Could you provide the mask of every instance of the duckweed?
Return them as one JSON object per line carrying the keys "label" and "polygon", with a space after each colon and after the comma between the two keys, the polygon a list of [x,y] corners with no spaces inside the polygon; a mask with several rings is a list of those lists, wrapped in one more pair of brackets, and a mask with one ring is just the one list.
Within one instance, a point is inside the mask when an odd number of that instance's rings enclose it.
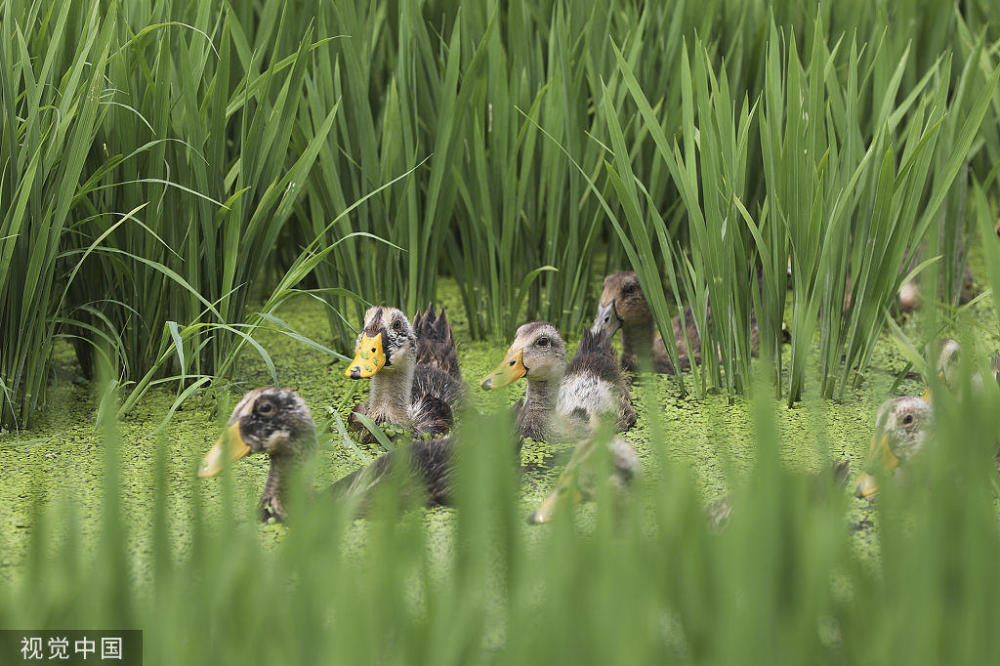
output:
{"label": "duckweed", "polygon": [[[5,535],[0,557],[0,576],[9,576],[23,560],[32,529],[31,512],[37,489],[45,488],[45,502],[71,496],[83,519],[85,543],[96,537],[87,526],[94,524],[100,510],[101,440],[95,430],[96,404],[89,388],[78,376],[71,352],[65,347],[58,352],[50,406],[32,431],[5,435],[0,446],[0,468],[3,472],[0,501],[7,508],[0,516],[0,531]],[[214,510],[219,491],[218,481],[196,483],[193,475],[205,451],[211,446],[233,403],[243,391],[268,381],[265,364],[248,354],[232,384],[208,391],[183,404],[164,427],[159,428],[175,397],[169,391],[153,391],[121,422],[124,484],[120,496],[137,554],[147,550],[145,531],[153,502],[152,483],[156,446],[166,447],[171,538],[178,553],[191,546],[186,524],[195,495],[208,512]],[[670,376],[643,374],[632,387],[640,422],[625,438],[635,445],[647,474],[655,478],[657,471],[648,443],[654,415],[666,439],[668,461],[694,469],[706,502],[718,499],[752,466],[754,451],[747,403],[712,394],[701,401],[681,394]],[[856,471],[867,450],[874,412],[906,365],[887,340],[862,386],[841,403],[807,399],[802,406],[789,409],[775,402],[784,447],[780,454],[789,468],[816,474],[833,461],[846,459]],[[367,383],[343,377],[343,363],[282,335],[264,333],[261,341],[272,351],[282,383],[302,393],[319,422],[336,434],[333,412],[345,420],[355,405],[366,398]],[[469,341],[454,283],[445,282],[441,292],[458,339],[460,360],[474,410],[502,409],[522,396],[523,384],[492,394],[478,389],[475,383],[493,367],[506,344]],[[571,446],[528,440],[522,450],[521,500],[525,514],[547,493],[569,455]],[[359,445],[367,460],[333,436],[320,446],[317,485],[329,484],[383,452],[377,445]],[[234,467],[235,494],[245,509],[236,519],[252,522],[255,503],[267,474],[267,459],[252,455]],[[297,329],[323,341],[328,326],[320,303],[305,298],[291,302],[280,315]],[[850,523],[855,526],[862,552],[873,546],[873,513],[865,501],[852,499]],[[454,515],[451,509],[426,510],[427,522],[445,539]],[[921,381],[912,376],[899,383],[899,392],[918,393]],[[280,538],[282,528],[260,528],[264,539]]]}

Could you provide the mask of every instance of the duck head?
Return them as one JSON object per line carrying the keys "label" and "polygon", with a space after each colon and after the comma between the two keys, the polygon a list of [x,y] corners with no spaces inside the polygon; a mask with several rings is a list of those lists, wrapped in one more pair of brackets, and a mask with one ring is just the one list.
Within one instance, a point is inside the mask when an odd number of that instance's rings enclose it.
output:
{"label": "duck head", "polygon": [[652,315],[635,273],[631,271],[623,271],[608,276],[604,279],[602,294],[592,329],[596,333],[603,331],[610,337],[620,328],[627,327],[652,321]]}
{"label": "duck head", "polygon": [[[935,370],[942,385],[949,391],[956,389],[958,381],[959,366],[961,349],[959,344],[956,340],[949,338],[944,338],[928,344],[928,357],[935,360]],[[928,402],[932,399],[930,385],[925,387],[922,399]]]}
{"label": "duck head", "polygon": [[[959,343],[952,338],[937,340],[929,346],[928,357],[937,359],[935,368],[942,388],[962,399],[964,395],[960,372],[961,356],[962,352]],[[974,394],[981,394],[991,378],[995,385],[1000,385],[1000,351],[994,351],[990,358],[990,371],[988,375],[980,371],[974,373],[970,380],[970,388]],[[925,401],[932,402],[931,388],[928,384],[922,396]]]}
{"label": "duck head", "polygon": [[354,360],[350,363],[345,371],[345,376],[354,379],[369,378],[386,368],[391,368],[412,357],[416,341],[416,336],[411,323],[399,309],[382,306],[374,306],[365,313],[363,328],[357,340]]}
{"label": "duck head", "polygon": [[546,381],[559,381],[565,372],[567,355],[565,344],[558,331],[554,326],[546,322],[533,322],[520,326],[516,332],[514,341],[508,350],[503,361],[481,381],[481,388],[488,390],[503,387],[523,377],[529,380]]}
{"label": "duck head", "polygon": [[905,464],[923,448],[935,421],[931,405],[923,399],[910,396],[891,398],[881,405],[877,415],[875,432],[873,436],[865,468],[855,483],[855,496],[869,498],[878,492],[878,485],[873,473],[881,472],[885,475],[893,473],[896,469]]}
{"label": "duck head", "polygon": [[298,394],[291,390],[271,387],[253,389],[244,396],[234,409],[225,429],[213,447],[206,455],[198,473],[198,477],[207,478],[216,476],[228,462],[233,462],[252,454],[265,453],[273,457],[298,453],[300,448],[315,442],[315,426],[309,408]]}

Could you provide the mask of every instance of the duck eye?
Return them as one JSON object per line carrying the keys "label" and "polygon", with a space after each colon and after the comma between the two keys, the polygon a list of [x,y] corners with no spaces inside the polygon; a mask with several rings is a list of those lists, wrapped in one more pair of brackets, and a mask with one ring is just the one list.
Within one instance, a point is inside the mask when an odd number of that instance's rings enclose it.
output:
{"label": "duck eye", "polygon": [[635,293],[638,289],[638,285],[634,283],[629,283],[624,287],[623,292],[625,294],[631,294]]}
{"label": "duck eye", "polygon": [[903,417],[902,422],[904,425],[908,425],[912,424],[914,420],[914,416],[911,414],[907,414]]}
{"label": "duck eye", "polygon": [[537,346],[543,347],[548,346],[550,340],[546,337],[540,337],[536,342]]}
{"label": "duck eye", "polygon": [[273,413],[275,408],[272,402],[266,401],[261,401],[256,407],[256,411],[258,415],[263,416],[267,416]]}
{"label": "duck eye", "polygon": [[400,320],[396,320],[393,324],[392,326],[393,330],[398,331],[402,330],[402,324]]}

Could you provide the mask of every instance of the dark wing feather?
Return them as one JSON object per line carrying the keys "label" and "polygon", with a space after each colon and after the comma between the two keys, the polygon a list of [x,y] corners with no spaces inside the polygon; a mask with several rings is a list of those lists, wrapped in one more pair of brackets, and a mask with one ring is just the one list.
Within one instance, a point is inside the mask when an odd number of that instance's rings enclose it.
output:
{"label": "dark wing feather", "polygon": [[425,442],[416,441],[409,445],[395,450],[377,459],[372,463],[342,478],[330,488],[335,499],[342,500],[355,499],[359,501],[357,513],[363,516],[371,507],[371,501],[376,488],[391,477],[394,472],[402,475],[401,479],[400,498],[402,504],[411,505],[418,502],[429,506],[444,505],[451,503],[453,487],[453,463],[454,441],[449,436]]}
{"label": "dark wing feather", "polygon": [[[702,354],[702,345],[695,321],[695,316],[692,308],[688,307],[683,311],[683,316],[677,315],[671,320],[672,330],[678,352],[681,369],[687,371],[690,367],[692,356],[695,363],[700,365]],[[711,327],[711,314],[710,309],[707,316],[707,325]]]}
{"label": "dark wing feather", "polygon": [[430,304],[422,315],[419,311],[414,319],[413,325],[417,338],[416,361],[417,365],[424,365],[441,370],[458,381],[462,381],[458,362],[457,349],[453,333],[447,318],[446,311],[443,307],[438,315],[435,311],[434,305]]}
{"label": "dark wing feather", "polygon": [[428,365],[419,365],[415,368],[413,385],[411,392],[411,403],[415,406],[426,396],[431,396],[443,402],[450,408],[452,412],[456,411],[465,396],[466,391],[463,383],[442,370]]}
{"label": "dark wing feather", "polygon": [[610,337],[603,331],[596,333],[590,330],[585,329],[576,353],[567,368],[566,376],[582,372],[589,372],[604,380],[617,385],[622,385],[623,379],[619,363],[611,346]]}
{"label": "dark wing feather", "polygon": [[455,442],[450,436],[426,442],[415,442],[411,448],[411,465],[421,476],[427,495],[427,502],[429,506],[448,505],[452,502]]}
{"label": "dark wing feather", "polygon": [[454,426],[454,416],[451,407],[444,401],[432,395],[427,394],[420,397],[412,406],[412,414],[415,432],[418,436],[425,435],[439,436],[445,434]]}

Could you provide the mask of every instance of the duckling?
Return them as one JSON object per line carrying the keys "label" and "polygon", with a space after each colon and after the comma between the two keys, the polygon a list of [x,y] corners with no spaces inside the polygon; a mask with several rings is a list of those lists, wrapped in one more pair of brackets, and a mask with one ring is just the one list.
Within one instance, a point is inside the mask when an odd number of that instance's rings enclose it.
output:
{"label": "duckling", "polygon": [[[614,418],[619,431],[627,431],[635,425],[636,416],[627,387],[627,378],[616,361],[607,333],[585,330],[576,354],[570,363],[560,390],[556,410],[557,414],[569,414],[574,421],[576,436],[587,436],[575,447],[571,457],[553,490],[529,517],[529,524],[539,524],[550,522],[561,504],[568,502],[576,503],[594,497],[595,482],[593,465],[589,464],[596,448],[599,437],[595,432],[600,420]],[[640,471],[639,460],[633,447],[623,439],[616,437],[607,444],[613,472],[609,480],[619,497]],[[618,409],[614,409],[614,398],[603,394],[618,394]],[[588,413],[586,405],[601,405]]]}
{"label": "duckling", "polygon": [[554,417],[560,386],[566,371],[567,356],[565,344],[555,327],[545,322],[534,322],[520,326],[515,334],[515,339],[501,364],[481,381],[481,386],[485,391],[503,387],[523,377],[527,384],[524,398],[515,405],[517,431],[521,436],[545,441],[555,435]]}
{"label": "duckling", "polygon": [[[910,313],[919,308],[922,302],[920,287],[916,279],[912,279],[901,285],[898,296],[901,310],[906,313]],[[975,296],[975,289],[974,278],[970,269],[966,266],[963,272],[962,280],[958,292],[958,304],[963,305],[970,302]]]}
{"label": "duckling", "polygon": [[263,522],[286,520],[285,494],[288,475],[316,448],[315,424],[308,407],[298,394],[291,390],[265,386],[246,393],[233,410],[226,429],[206,455],[197,475],[202,478],[215,477],[227,461],[234,462],[250,454],[266,453],[270,458],[270,468],[264,490],[258,506],[258,515]]}
{"label": "duckling", "polygon": [[[592,434],[577,445],[565,469],[556,482],[554,489],[547,495],[528,519],[529,524],[543,524],[551,521],[561,505],[592,499],[595,494],[596,480],[591,458],[596,450],[599,436]],[[621,437],[615,437],[607,444],[612,470],[609,482],[619,501],[624,498],[624,492],[640,472],[639,459],[633,447]]]}
{"label": "duckling", "polygon": [[[626,431],[635,424],[636,417],[627,388],[627,379],[615,360],[609,337],[605,332],[585,331],[577,352],[567,369],[565,344],[555,327],[545,322],[532,322],[519,328],[503,362],[480,382],[483,389],[489,390],[505,386],[523,377],[528,381],[525,397],[517,406],[517,427],[521,436],[545,440],[582,440],[575,448],[571,459],[552,492],[528,520],[533,523],[549,522],[562,501],[581,501],[587,494],[581,491],[580,474],[595,448],[595,429],[601,420],[613,419],[619,431]],[[630,444],[616,437],[609,445],[613,466],[612,483],[619,487],[627,485],[639,471],[638,459]]]}
{"label": "duckling", "polygon": [[[959,367],[961,348],[957,341],[950,338],[938,340],[929,345],[929,356],[936,357],[935,369],[942,385],[946,390],[953,392],[959,389]],[[993,381],[1000,384],[1000,351],[995,351],[991,357],[991,376]],[[971,378],[971,388],[973,392],[982,391],[985,387],[984,378],[981,372],[976,372]],[[929,403],[933,400],[929,384],[925,388],[922,398]]]}
{"label": "duckling", "polygon": [[[603,330],[612,338],[620,327],[622,331],[621,367],[630,373],[638,369],[638,360],[642,358],[651,359],[656,373],[674,374],[675,370],[667,352],[663,339],[657,332],[652,314],[635,273],[630,270],[609,275],[605,278],[597,314],[592,328],[595,332]],[[702,341],[696,325],[693,310],[688,306],[683,313],[672,318],[671,324],[680,370],[689,370],[692,362],[700,364],[702,360]],[[751,353],[756,355],[759,345],[759,332],[755,316],[751,318]],[[711,309],[708,305],[707,326],[711,327],[712,319]]]}
{"label": "duckling", "polygon": [[[656,331],[652,314],[634,271],[624,271],[608,275],[604,280],[602,294],[592,330],[597,331],[603,330],[611,337],[620,328],[622,332],[621,367],[629,372],[636,372],[639,358],[652,359],[656,372],[670,374],[675,373],[662,338]],[[691,357],[687,341],[692,344],[695,363],[701,363],[701,342],[692,309],[687,307],[682,315],[674,316],[671,322],[681,370],[690,369]]]}
{"label": "duckling", "polygon": [[[935,368],[943,389],[951,393],[957,393],[956,397],[961,401],[965,397],[959,379],[959,367],[961,348],[956,340],[948,338],[935,341],[930,346],[930,355],[937,357]],[[970,379],[969,388],[973,396],[982,396],[983,391],[987,389],[987,380],[981,371],[976,371]],[[995,385],[1000,386],[1000,350],[993,352],[990,358],[990,372],[989,377]],[[922,397],[928,404],[933,404],[933,396],[930,385],[926,385]],[[1000,438],[997,439],[994,462],[999,474],[1000,472]]]}
{"label": "duckling", "polygon": [[925,445],[928,437],[934,426],[934,414],[931,405],[921,398],[910,396],[904,396],[888,399],[880,407],[877,414],[875,434],[873,435],[865,471],[860,474],[854,486],[855,496],[869,498],[878,492],[877,481],[871,472],[878,466],[886,473],[898,473],[898,468],[912,459]]}
{"label": "duckling", "polygon": [[[928,344],[928,357],[936,358],[935,369],[942,384],[949,390],[956,386],[960,345],[953,339],[948,338],[938,340]],[[928,382],[921,397],[928,403],[932,402],[931,388]]]}
{"label": "duckling", "polygon": [[905,313],[911,313],[919,307],[921,299],[919,285],[914,278],[903,283],[900,287],[898,294],[898,299],[901,310]]}
{"label": "duckling", "polygon": [[[903,313],[912,313],[922,305],[921,287],[917,279],[913,278],[903,283],[900,287],[897,295],[900,309]],[[970,269],[967,264],[963,270],[962,279],[958,287],[958,304],[968,303],[975,295],[974,278]],[[909,260],[904,259],[901,268],[903,272],[908,273],[917,267],[918,263],[916,254],[910,256]]]}
{"label": "duckling", "polygon": [[[285,505],[287,477],[316,449],[315,425],[308,407],[298,394],[288,389],[265,387],[249,391],[235,407],[226,429],[205,457],[197,475],[202,478],[214,477],[221,471],[226,461],[234,462],[251,454],[266,453],[270,458],[270,470],[259,505],[258,515],[263,522],[283,522],[288,519]],[[338,500],[359,498],[358,514],[363,515],[368,509],[372,490],[392,472],[395,462],[405,457],[402,481],[403,500],[414,500],[418,494],[428,506],[449,504],[452,498],[454,437],[449,436],[426,441],[416,440],[377,459],[369,465],[345,476],[331,487],[330,492]]]}
{"label": "duckling", "polygon": [[624,375],[615,361],[608,336],[602,332],[584,331],[577,353],[567,368],[565,344],[557,329],[547,322],[534,322],[520,326],[503,362],[480,382],[484,390],[501,388],[523,377],[527,380],[525,398],[517,404],[517,428],[522,436],[542,440],[576,440],[589,435],[596,420],[608,416],[614,417],[619,431],[625,432],[634,425],[636,418]]}
{"label": "duckling", "polygon": [[[466,393],[458,366],[454,337],[444,309],[436,316],[432,304],[423,316],[418,312],[412,325],[400,310],[384,306],[370,307],[365,315],[363,329],[358,338],[355,358],[344,372],[351,379],[371,378],[369,399],[355,408],[354,413],[366,415],[376,423],[395,425],[419,435],[441,435],[450,430],[454,421],[454,412]],[[374,439],[352,414],[350,424],[361,433],[366,442]]]}

